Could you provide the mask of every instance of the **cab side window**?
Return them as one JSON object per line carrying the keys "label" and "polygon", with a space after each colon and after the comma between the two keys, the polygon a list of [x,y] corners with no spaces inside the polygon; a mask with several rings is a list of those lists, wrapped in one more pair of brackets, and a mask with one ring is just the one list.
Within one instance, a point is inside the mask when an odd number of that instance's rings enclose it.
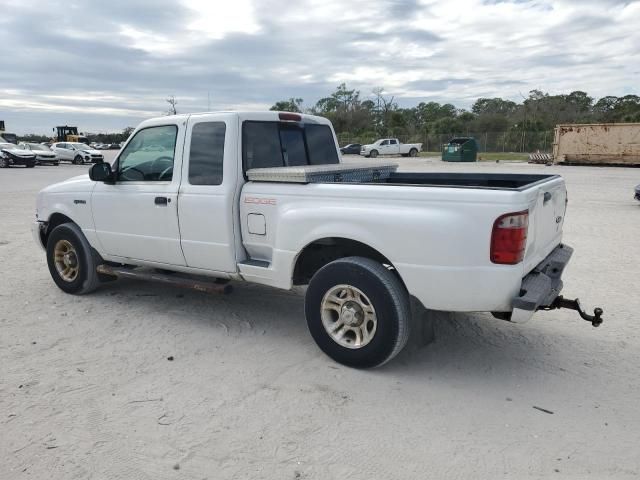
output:
{"label": "cab side window", "polygon": [[381,146],[385,146],[389,144],[389,141],[388,140],[384,140],[381,144]]}
{"label": "cab side window", "polygon": [[223,178],[224,144],[225,140],[226,124],[223,122],[202,122],[194,125],[192,130],[190,151],[189,158],[189,170],[188,177],[190,185],[221,185]]}
{"label": "cab side window", "polygon": [[122,152],[118,158],[117,181],[121,182],[168,181],[172,181],[176,141],[178,129],[176,125],[166,125],[146,128],[137,132]]}

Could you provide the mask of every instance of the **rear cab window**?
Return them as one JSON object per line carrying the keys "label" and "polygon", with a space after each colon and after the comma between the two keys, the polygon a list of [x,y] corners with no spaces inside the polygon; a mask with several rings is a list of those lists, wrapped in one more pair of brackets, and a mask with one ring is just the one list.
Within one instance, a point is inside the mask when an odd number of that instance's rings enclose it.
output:
{"label": "rear cab window", "polygon": [[244,171],[254,168],[334,164],[340,163],[337,152],[332,132],[329,126],[320,124],[265,121],[254,121],[248,120],[243,122],[242,129],[242,145],[243,167]]}
{"label": "rear cab window", "polygon": [[188,177],[190,185],[221,185],[223,178],[224,146],[225,141],[226,125],[224,122],[213,121],[215,122],[204,122],[196,123],[193,127],[191,137],[191,143],[189,157],[189,164]]}

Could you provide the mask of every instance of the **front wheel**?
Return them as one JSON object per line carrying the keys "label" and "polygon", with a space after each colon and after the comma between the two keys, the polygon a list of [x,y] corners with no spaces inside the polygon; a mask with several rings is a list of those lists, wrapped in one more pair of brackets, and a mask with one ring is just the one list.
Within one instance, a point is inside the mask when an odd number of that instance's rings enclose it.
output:
{"label": "front wheel", "polygon": [[80,228],[75,223],[65,223],[56,227],[48,237],[46,250],[48,267],[52,278],[58,287],[66,293],[75,294],[83,294],[88,293],[96,289],[100,283],[96,269],[97,263],[90,246]]}
{"label": "front wheel", "polygon": [[73,163],[77,165],[82,165],[84,162],[82,157],[78,155],[74,158]]}
{"label": "front wheel", "polygon": [[370,157],[372,158],[376,158],[378,155],[378,151],[376,150],[372,150],[370,153]]}
{"label": "front wheel", "polygon": [[28,168],[34,168],[36,164],[35,162],[31,163],[27,163],[25,166]]}
{"label": "front wheel", "polygon": [[10,164],[8,159],[4,158],[0,158],[0,168],[9,168]]}
{"label": "front wheel", "polygon": [[348,257],[331,262],[323,267],[311,279],[305,297],[305,313],[309,330],[320,349],[337,362],[356,368],[368,368],[382,365],[397,355],[405,345],[409,335],[410,307],[408,294],[397,276],[383,265],[371,259],[362,257]]}

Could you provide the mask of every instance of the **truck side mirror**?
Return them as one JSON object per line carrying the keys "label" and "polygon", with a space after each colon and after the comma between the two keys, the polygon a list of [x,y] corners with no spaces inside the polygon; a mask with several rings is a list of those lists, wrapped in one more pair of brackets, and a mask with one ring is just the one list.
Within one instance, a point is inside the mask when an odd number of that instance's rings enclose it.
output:
{"label": "truck side mirror", "polygon": [[114,183],[114,177],[112,169],[110,163],[105,162],[94,164],[89,170],[89,177],[92,181],[108,183]]}

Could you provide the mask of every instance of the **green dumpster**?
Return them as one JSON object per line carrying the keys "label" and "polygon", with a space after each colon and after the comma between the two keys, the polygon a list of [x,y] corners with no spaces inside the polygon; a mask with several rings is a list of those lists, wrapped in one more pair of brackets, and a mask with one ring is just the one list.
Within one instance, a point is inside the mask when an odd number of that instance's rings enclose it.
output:
{"label": "green dumpster", "polygon": [[448,144],[443,144],[442,157],[442,161],[459,162],[473,162],[477,161],[478,145],[474,137],[457,137],[450,140]]}

